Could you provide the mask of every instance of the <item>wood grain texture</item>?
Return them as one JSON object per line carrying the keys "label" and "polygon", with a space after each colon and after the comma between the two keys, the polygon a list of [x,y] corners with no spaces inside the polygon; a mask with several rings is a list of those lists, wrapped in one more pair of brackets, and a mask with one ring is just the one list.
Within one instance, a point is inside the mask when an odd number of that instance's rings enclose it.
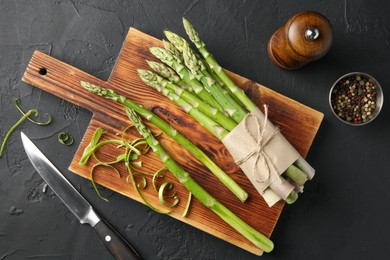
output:
{"label": "wood grain texture", "polygon": [[[82,88],[79,83],[82,80],[112,89],[151,110],[170,124],[201,148],[224,170],[249,193],[249,199],[243,204],[222,185],[203,165],[184,149],[163,133],[159,138],[160,142],[175,159],[209,192],[245,221],[259,231],[270,237],[285,203],[279,202],[270,209],[235,163],[224,146],[181,109],[166,98],[144,84],[136,74],[136,68],[147,68],[145,59],[155,60],[149,52],[149,47],[161,45],[161,41],[132,28],[127,36],[109,80],[106,82],[40,52],[35,52],[23,77],[23,81],[88,110],[93,113],[93,118],[69,167],[70,170],[86,178],[90,178],[90,169],[94,163],[93,159],[85,166],[80,166],[78,162],[96,127],[103,127],[107,132],[103,139],[119,138],[116,134],[130,124],[121,105],[109,100],[93,95]],[[260,108],[264,104],[269,105],[269,117],[281,130],[284,135],[303,156],[307,154],[323,118],[323,114],[238,75],[228,72],[234,81],[247,92]],[[186,218],[181,217],[186,201],[188,193],[170,174],[166,174],[165,179],[172,182],[181,200],[176,208],[172,209],[171,216],[253,253],[261,255],[261,251],[196,200],[191,204],[190,213]],[[122,177],[117,176],[112,170],[105,168],[97,168],[94,174],[95,182],[135,200],[140,201],[131,184],[127,183],[124,165],[117,165]],[[143,159],[143,170],[154,172],[163,166],[154,153],[148,153]],[[116,147],[108,147],[97,154],[102,160],[114,160],[119,153]],[[151,184],[142,192],[145,198],[152,204],[161,209]],[[139,135],[131,130],[127,136],[134,138]],[[155,134],[161,132],[155,127],[147,123]],[[42,76],[42,68],[48,72]]]}

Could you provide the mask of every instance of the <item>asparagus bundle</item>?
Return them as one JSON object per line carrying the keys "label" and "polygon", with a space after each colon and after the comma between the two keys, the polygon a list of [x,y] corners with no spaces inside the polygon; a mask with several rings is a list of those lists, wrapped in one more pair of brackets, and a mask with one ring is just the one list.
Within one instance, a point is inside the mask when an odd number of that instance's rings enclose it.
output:
{"label": "asparagus bundle", "polygon": [[[228,76],[214,58],[191,24],[183,18],[184,27],[190,39],[196,46],[203,59],[189,45],[185,39],[175,33],[165,30],[164,32],[170,43],[164,41],[165,50],[161,48],[153,47],[150,50],[152,54],[174,70],[177,74],[186,84],[186,89],[178,80],[174,80],[163,71],[168,69],[162,64],[150,66],[158,75],[146,70],[138,70],[138,74],[145,83],[162,93],[179,105],[215,136],[222,140],[250,113],[254,111],[257,107],[249,98]],[[303,184],[314,176],[314,170],[301,156],[281,175],[279,181],[272,182],[262,195],[270,206],[281,198],[290,204],[298,198],[297,191],[303,192]],[[194,90],[190,93],[185,89]],[[208,97],[203,93],[210,93]],[[214,105],[217,100],[218,106]]]}
{"label": "asparagus bundle", "polygon": [[273,247],[273,242],[269,239],[242,220],[205,190],[185,171],[174,161],[161,145],[154,137],[150,130],[142,122],[136,113],[136,112],[126,107],[126,110],[128,116],[135,126],[140,134],[145,138],[147,142],[172,174],[182,185],[206,207],[211,210],[227,223],[250,241],[256,246],[266,252],[272,251]]}
{"label": "asparagus bundle", "polygon": [[125,97],[120,95],[112,90],[108,89],[83,81],[80,81],[81,85],[86,89],[91,92],[102,97],[113,100],[122,104],[129,108],[133,109],[139,114],[156,126],[165,133],[173,139],[178,143],[184,147],[191,153],[211,171],[225,186],[243,202],[247,199],[248,195],[246,191],[241,188],[232,178],[223,171],[199,148],[164,121],[148,110],[140,105],[129,99]]}
{"label": "asparagus bundle", "polygon": [[[201,100],[197,99],[196,96],[192,95],[183,89],[171,82],[150,71],[138,69],[138,74],[143,81],[148,85],[166,96],[172,101],[180,106],[211,133],[220,140],[223,140],[229,132],[231,130],[238,124],[233,122],[231,127],[229,124],[229,130],[226,126],[226,122],[222,121],[219,123],[213,120],[218,120],[213,114],[209,115],[202,114],[201,107],[205,106],[206,108],[209,106]],[[284,176],[289,177],[300,185],[303,185],[307,179],[305,174],[303,174],[296,166],[291,166],[284,174]],[[282,179],[282,183],[274,187],[278,194],[283,194],[285,189],[289,189],[293,190],[294,188],[290,183]],[[295,191],[290,191],[285,199],[287,203],[291,204],[299,197]],[[205,109],[207,113],[209,109]]]}

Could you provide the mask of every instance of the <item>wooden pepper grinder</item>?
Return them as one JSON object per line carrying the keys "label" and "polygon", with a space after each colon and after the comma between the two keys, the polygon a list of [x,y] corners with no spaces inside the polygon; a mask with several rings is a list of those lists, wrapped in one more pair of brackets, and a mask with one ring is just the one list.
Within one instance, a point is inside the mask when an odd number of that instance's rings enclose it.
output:
{"label": "wooden pepper grinder", "polygon": [[283,69],[291,70],[300,68],[308,63],[319,59],[327,53],[332,43],[332,28],[330,23],[326,17],[319,13],[311,11],[307,11],[296,14],[289,19],[286,24],[277,30],[270,39],[268,45],[268,56],[274,64]]}

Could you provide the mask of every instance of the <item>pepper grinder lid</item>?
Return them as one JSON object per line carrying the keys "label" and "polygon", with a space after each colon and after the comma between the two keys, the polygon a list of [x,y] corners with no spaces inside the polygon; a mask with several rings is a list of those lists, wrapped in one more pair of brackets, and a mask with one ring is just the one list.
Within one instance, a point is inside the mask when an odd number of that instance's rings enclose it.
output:
{"label": "pepper grinder lid", "polygon": [[324,56],[330,48],[332,43],[332,28],[330,23],[326,17],[319,13],[311,11],[299,13],[290,18],[285,27],[288,44],[297,60],[310,62],[318,59]]}
{"label": "pepper grinder lid", "polygon": [[285,69],[298,69],[310,62],[317,60],[324,56],[330,49],[332,42],[333,34],[331,25],[327,18],[318,12],[308,11],[295,14],[284,25],[274,32],[269,41],[268,46],[268,55],[273,63],[279,67]]}

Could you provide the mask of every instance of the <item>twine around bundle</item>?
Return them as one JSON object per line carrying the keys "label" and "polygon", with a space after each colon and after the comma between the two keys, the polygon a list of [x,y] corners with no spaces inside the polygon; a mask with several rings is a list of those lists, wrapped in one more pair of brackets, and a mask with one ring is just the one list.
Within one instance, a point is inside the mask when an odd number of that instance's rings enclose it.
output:
{"label": "twine around bundle", "polygon": [[[264,148],[267,144],[273,137],[279,133],[279,129],[275,128],[271,134],[264,140],[264,136],[268,122],[268,106],[264,104],[264,120],[262,128],[258,118],[250,113],[244,119],[244,128],[247,133],[253,140],[256,145],[244,156],[235,161],[238,166],[244,163],[253,156],[257,157],[253,166],[252,174],[257,183],[263,183],[268,181],[270,177],[271,168],[276,172],[275,166],[272,161],[269,157],[264,150]],[[248,129],[247,125],[250,117],[254,117],[256,125],[256,129],[258,129],[256,138]],[[266,177],[262,179],[258,179],[261,175],[256,172],[256,167],[258,163],[262,163],[265,167],[266,171]]]}

